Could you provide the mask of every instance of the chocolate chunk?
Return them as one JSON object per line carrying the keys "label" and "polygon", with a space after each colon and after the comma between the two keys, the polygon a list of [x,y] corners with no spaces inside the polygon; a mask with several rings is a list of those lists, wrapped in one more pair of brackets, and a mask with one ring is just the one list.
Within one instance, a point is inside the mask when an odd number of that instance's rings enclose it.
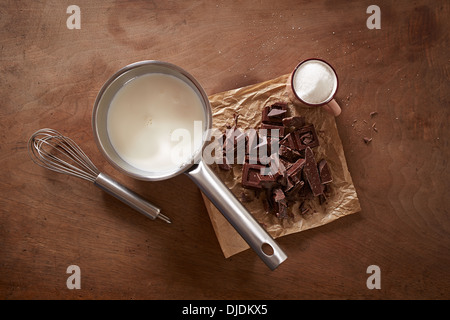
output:
{"label": "chocolate chunk", "polygon": [[284,192],[289,192],[295,185],[291,179],[287,176],[286,179],[286,184],[283,189]]}
{"label": "chocolate chunk", "polygon": [[293,117],[288,117],[283,119],[282,122],[284,126],[289,127],[293,127],[297,129],[298,129],[302,128],[305,124],[305,118],[300,116],[295,116]]}
{"label": "chocolate chunk", "polygon": [[279,176],[279,173],[266,175],[262,175],[258,173],[258,179],[260,180],[260,184],[262,188],[266,188],[271,189],[277,184],[277,180]]}
{"label": "chocolate chunk", "polygon": [[[278,130],[279,132],[279,138],[280,138],[284,137],[285,129],[285,127],[271,124],[262,123],[260,128],[262,129],[266,129],[267,131],[267,136],[270,137],[272,136],[273,132],[273,130]],[[260,132],[261,134],[261,131]]]}
{"label": "chocolate chunk", "polygon": [[310,144],[313,140],[314,139],[311,132],[308,132],[298,136],[300,140],[302,145],[306,146]]}
{"label": "chocolate chunk", "polygon": [[275,202],[279,202],[286,201],[284,193],[280,188],[277,188],[273,190],[273,198]]}
{"label": "chocolate chunk", "polygon": [[330,169],[329,168],[327,161],[324,159],[323,159],[319,162],[318,167],[319,173],[322,185],[323,184],[327,184],[332,182],[333,181]]}
{"label": "chocolate chunk", "polygon": [[300,159],[300,154],[299,152],[288,147],[284,145],[280,145],[279,148],[279,153],[280,157],[281,157],[292,163],[294,163],[299,157]]}
{"label": "chocolate chunk", "polygon": [[[287,104],[283,103],[276,103],[270,106],[266,106],[263,110],[262,115],[262,123],[283,125],[282,124],[282,120],[286,114],[287,110]],[[283,112],[284,113],[277,113],[279,112],[272,113],[271,117],[269,114],[275,110],[279,110]]]}
{"label": "chocolate chunk", "polygon": [[250,188],[255,188],[259,189],[262,188],[261,183],[261,181],[259,177],[260,169],[264,167],[263,165],[255,164],[244,163],[243,168],[242,179],[242,183],[243,187]]}
{"label": "chocolate chunk", "polygon": [[280,145],[285,145],[285,146],[290,148],[291,149],[295,149],[297,148],[293,134],[289,133],[287,134],[286,134],[284,138],[280,141]]}
{"label": "chocolate chunk", "polygon": [[312,192],[314,196],[318,196],[323,193],[323,187],[320,179],[319,172],[317,166],[312,149],[308,146],[305,151],[305,159],[304,172],[306,179],[308,182]]}
{"label": "chocolate chunk", "polygon": [[295,177],[299,177],[301,173],[302,168],[305,166],[306,160],[307,159],[300,158],[291,166],[287,172],[290,177],[295,179]]}
{"label": "chocolate chunk", "polygon": [[287,171],[288,179],[288,185],[286,189],[284,190],[291,196],[295,194],[301,187],[303,187],[304,183],[301,179],[301,173],[305,163],[305,159],[301,158],[300,157]]}
{"label": "chocolate chunk", "polygon": [[286,218],[288,217],[287,206],[287,202],[286,197],[282,189],[278,188],[275,188],[272,192],[273,202],[275,211],[275,215],[280,219]]}
{"label": "chocolate chunk", "polygon": [[298,150],[302,150],[308,147],[312,148],[318,146],[319,146],[319,141],[315,130],[314,125],[309,125],[301,128],[302,129],[297,129],[293,131],[294,139],[296,146]]}
{"label": "chocolate chunk", "polygon": [[298,191],[304,186],[304,182],[303,180],[299,180],[295,183],[293,183],[293,187],[287,190],[285,190],[285,193],[288,199],[294,199],[297,195],[298,197]]}
{"label": "chocolate chunk", "polygon": [[289,161],[282,159],[284,158],[279,158],[279,161],[283,164],[287,171],[293,164],[291,162],[287,162]]}
{"label": "chocolate chunk", "polygon": [[277,144],[279,139],[275,139],[270,137],[264,136],[260,136],[260,143],[256,146],[256,150],[253,151],[253,155],[259,154],[258,160],[265,164],[268,160],[268,158],[273,153],[273,149],[275,152],[275,148],[272,148],[272,146]]}
{"label": "chocolate chunk", "polygon": [[282,186],[286,187],[288,184],[288,176],[287,171],[283,163],[281,162],[280,161],[278,168],[278,175],[277,182]]}

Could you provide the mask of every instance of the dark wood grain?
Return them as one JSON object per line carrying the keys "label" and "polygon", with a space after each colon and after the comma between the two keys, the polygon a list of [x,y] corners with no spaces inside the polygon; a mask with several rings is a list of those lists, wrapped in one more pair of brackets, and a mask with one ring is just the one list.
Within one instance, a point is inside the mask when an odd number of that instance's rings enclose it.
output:
{"label": "dark wood grain", "polygon": [[[81,9],[81,30],[70,30],[66,28],[67,4],[57,1],[1,1],[0,11],[0,299],[418,299],[449,299],[450,291],[449,152],[450,58],[449,53],[450,6],[448,1],[376,1],[381,10],[381,30],[369,30],[366,26],[368,1],[173,1],[81,1],[75,2]],[[336,120],[363,211],[324,226],[276,240],[290,257],[276,271],[270,271],[250,249],[224,260],[198,188],[185,176],[152,183],[133,180],[114,170],[102,157],[95,146],[91,126],[92,107],[98,90],[112,73],[126,64],[145,59],[159,59],[177,64],[191,72],[210,94],[259,82],[289,73],[300,60],[316,56],[327,60],[336,68],[340,81],[337,98],[344,110]],[[172,225],[148,220],[87,182],[47,171],[33,164],[27,154],[26,143],[32,133],[42,127],[50,127],[61,131],[75,140],[99,168],[161,207],[173,221]],[[73,263],[81,268],[81,290],[68,290],[66,268]],[[381,272],[381,290],[369,290],[366,285],[368,265],[379,265]],[[364,137],[373,138],[369,145],[363,142]]]}

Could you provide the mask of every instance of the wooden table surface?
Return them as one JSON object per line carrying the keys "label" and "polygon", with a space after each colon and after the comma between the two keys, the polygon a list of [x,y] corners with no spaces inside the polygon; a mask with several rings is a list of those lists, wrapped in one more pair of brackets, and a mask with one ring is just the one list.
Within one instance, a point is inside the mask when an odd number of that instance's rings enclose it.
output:
{"label": "wooden table surface", "polygon": [[[449,143],[450,65],[449,47],[450,7],[449,1],[376,1],[381,13],[381,29],[369,29],[366,24],[372,13],[365,13],[371,1],[91,1],[79,0],[73,3],[81,9],[80,29],[69,29],[66,23],[73,13],[67,13],[68,1],[1,1],[0,6],[0,213],[0,299],[450,299]],[[198,78],[208,95],[268,80],[290,72],[299,61],[311,57],[325,58],[336,68],[340,81],[337,99],[344,110],[336,121],[354,183],[361,203],[362,211],[320,227],[277,239],[289,258],[277,269],[271,272],[251,249],[227,259],[222,254],[198,188],[185,174],[163,182],[146,182],[134,180],[112,168],[97,150],[91,126],[91,112],[96,95],[104,82],[118,69],[135,61],[151,59],[169,61],[182,67]],[[34,131],[44,127],[57,129],[76,141],[100,169],[159,206],[174,221],[171,225],[147,219],[86,181],[48,171],[33,164],[27,152],[27,140]],[[69,265],[80,266],[81,289],[67,289]],[[369,290],[367,268],[372,265],[379,266],[381,288]],[[364,143],[363,137],[373,138],[369,144]]]}

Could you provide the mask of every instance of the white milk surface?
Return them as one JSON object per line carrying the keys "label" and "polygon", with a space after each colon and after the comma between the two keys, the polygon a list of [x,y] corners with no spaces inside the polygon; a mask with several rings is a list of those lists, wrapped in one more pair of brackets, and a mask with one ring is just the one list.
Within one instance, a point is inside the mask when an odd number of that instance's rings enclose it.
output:
{"label": "white milk surface", "polygon": [[337,80],[332,69],[326,64],[316,60],[304,62],[296,71],[293,78],[293,84],[296,94],[304,101],[311,104],[319,104],[328,100],[333,93],[337,85]]}
{"label": "white milk surface", "polygon": [[[202,147],[202,130],[194,132],[194,121],[202,121],[203,129],[205,118],[203,106],[198,94],[187,84],[174,76],[158,73],[154,73],[137,77],[129,81],[115,94],[108,111],[107,128],[110,140],[116,151],[122,159],[137,168],[149,172],[160,172],[177,170],[182,164],[192,161],[192,154]],[[183,136],[174,136],[173,132],[178,129],[182,129]],[[191,152],[182,152],[178,150],[188,150]]]}

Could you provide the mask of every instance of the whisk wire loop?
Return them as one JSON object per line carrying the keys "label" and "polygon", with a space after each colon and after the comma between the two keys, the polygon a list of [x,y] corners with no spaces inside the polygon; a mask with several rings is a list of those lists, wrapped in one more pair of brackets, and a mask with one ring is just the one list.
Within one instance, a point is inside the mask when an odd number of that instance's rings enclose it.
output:
{"label": "whisk wire loop", "polygon": [[30,138],[28,144],[28,150],[33,161],[37,164],[50,170],[60,173],[72,175],[89,181],[94,182],[100,172],[79,146],[71,139],[64,136],[56,130],[47,128],[36,131]]}

